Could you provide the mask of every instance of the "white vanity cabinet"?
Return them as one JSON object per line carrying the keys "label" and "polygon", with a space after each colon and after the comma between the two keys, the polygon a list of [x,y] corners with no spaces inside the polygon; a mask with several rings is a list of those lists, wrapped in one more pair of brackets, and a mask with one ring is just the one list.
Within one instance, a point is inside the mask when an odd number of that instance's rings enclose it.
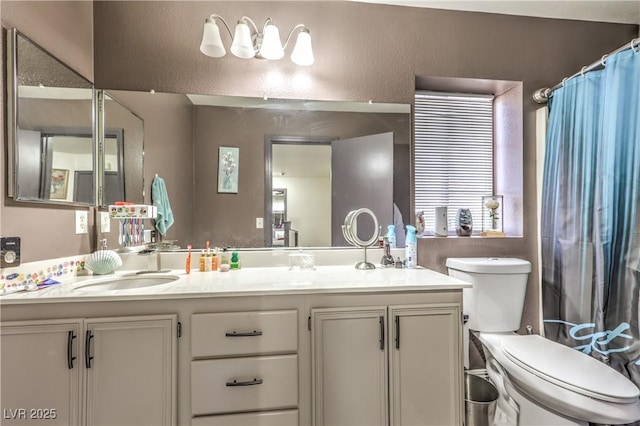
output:
{"label": "white vanity cabinet", "polygon": [[297,309],[273,311],[229,312],[195,314],[191,316],[191,405],[192,425],[268,425],[291,426],[298,425],[298,322]]}
{"label": "white vanity cabinet", "polygon": [[459,304],[423,304],[417,305],[402,305],[311,309],[312,349],[312,425],[462,425],[462,409],[461,308]]}
{"label": "white vanity cabinet", "polygon": [[1,399],[2,425],[46,424],[51,425],[80,425],[81,403],[80,395],[82,374],[78,354],[82,346],[79,338],[82,328],[82,321],[75,319],[52,321],[34,321],[10,323],[3,323],[0,329]]}
{"label": "white vanity cabinet", "polygon": [[144,316],[12,322],[4,322],[0,325],[2,365],[2,398],[3,424],[96,425],[176,425],[176,321],[177,315]]}

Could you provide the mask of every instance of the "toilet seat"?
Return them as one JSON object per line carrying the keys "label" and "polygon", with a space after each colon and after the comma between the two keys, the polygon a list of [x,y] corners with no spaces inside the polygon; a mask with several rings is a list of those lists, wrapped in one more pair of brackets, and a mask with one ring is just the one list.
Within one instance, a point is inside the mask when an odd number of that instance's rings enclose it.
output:
{"label": "toilet seat", "polygon": [[[563,385],[559,385],[549,380],[551,372],[547,370],[544,375],[539,371],[544,369],[540,366],[536,369],[525,363],[520,360],[516,362],[513,355],[509,356],[502,342],[514,339],[528,339],[532,336],[518,335],[512,332],[506,333],[493,333],[479,332],[477,336],[491,356],[504,370],[508,377],[510,385],[518,389],[523,396],[549,410],[568,418],[588,422],[607,424],[624,424],[634,422],[640,419],[640,398],[635,398],[631,401],[626,400],[626,396],[623,392],[622,397],[626,402],[620,403],[606,400],[601,397],[586,396],[584,391],[580,392],[574,390],[563,381],[559,381]],[[603,383],[601,388],[596,388],[596,394],[611,396],[607,384]],[[529,339],[539,345],[547,345],[541,342],[544,338],[537,336],[537,340]],[[627,385],[637,390],[634,384],[623,376],[622,382],[628,381]],[[518,343],[511,342],[512,353],[517,351],[513,347],[518,347]],[[611,392],[614,398],[620,396],[620,392]],[[576,356],[589,357],[577,352],[570,357]],[[603,364],[596,368],[610,368]],[[578,375],[576,370],[572,368],[574,375]],[[583,375],[590,371],[581,371]],[[530,366],[524,369],[523,364]],[[568,348],[571,352],[576,350]],[[509,342],[504,345],[509,347]],[[560,344],[548,341],[556,345]]]}
{"label": "toilet seat", "polygon": [[604,401],[616,403],[632,403],[638,400],[640,392],[636,386],[623,375],[595,359],[566,346],[549,340],[537,335],[530,335],[524,336],[504,336],[501,342],[502,350],[510,360],[523,369],[556,385],[588,397]]}

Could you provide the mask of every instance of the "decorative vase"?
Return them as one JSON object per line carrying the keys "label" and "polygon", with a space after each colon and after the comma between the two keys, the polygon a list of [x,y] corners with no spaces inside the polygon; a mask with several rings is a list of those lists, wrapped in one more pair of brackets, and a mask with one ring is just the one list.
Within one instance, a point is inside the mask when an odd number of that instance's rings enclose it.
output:
{"label": "decorative vase", "polygon": [[473,221],[471,211],[469,208],[459,208],[457,212],[456,221],[456,234],[459,236],[471,236],[473,228]]}
{"label": "decorative vase", "polygon": [[491,196],[482,196],[482,209],[483,213],[482,222],[482,236],[504,236],[503,221],[503,195],[493,195]]}

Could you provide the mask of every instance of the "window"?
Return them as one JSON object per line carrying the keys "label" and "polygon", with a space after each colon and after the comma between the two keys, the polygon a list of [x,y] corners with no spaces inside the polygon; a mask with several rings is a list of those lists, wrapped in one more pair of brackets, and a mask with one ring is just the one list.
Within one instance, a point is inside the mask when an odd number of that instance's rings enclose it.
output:
{"label": "window", "polygon": [[458,208],[470,208],[472,213],[474,234],[480,233],[482,226],[482,217],[481,196],[493,194],[494,159],[493,126],[493,105],[494,97],[489,95],[469,95],[438,92],[416,91],[415,96],[414,122],[415,202],[416,211],[424,213],[426,233],[433,232],[434,226],[435,206],[448,206],[449,232],[455,233],[453,222]]}

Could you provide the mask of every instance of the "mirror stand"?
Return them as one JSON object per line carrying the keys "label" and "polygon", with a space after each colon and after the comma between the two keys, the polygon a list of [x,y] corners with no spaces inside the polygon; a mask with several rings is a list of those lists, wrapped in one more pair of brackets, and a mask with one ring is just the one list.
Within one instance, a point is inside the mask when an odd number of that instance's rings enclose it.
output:
{"label": "mirror stand", "polygon": [[[377,243],[380,235],[380,227],[376,216],[370,209],[364,208],[358,209],[348,213],[342,226],[342,232],[346,241],[353,245],[364,249],[364,261],[356,263],[355,268],[361,270],[368,270],[376,268],[374,264],[367,261],[367,248],[372,246]],[[372,218],[374,226],[374,230],[370,239],[365,241],[358,236],[357,229],[357,218],[363,214],[367,214]]]}

